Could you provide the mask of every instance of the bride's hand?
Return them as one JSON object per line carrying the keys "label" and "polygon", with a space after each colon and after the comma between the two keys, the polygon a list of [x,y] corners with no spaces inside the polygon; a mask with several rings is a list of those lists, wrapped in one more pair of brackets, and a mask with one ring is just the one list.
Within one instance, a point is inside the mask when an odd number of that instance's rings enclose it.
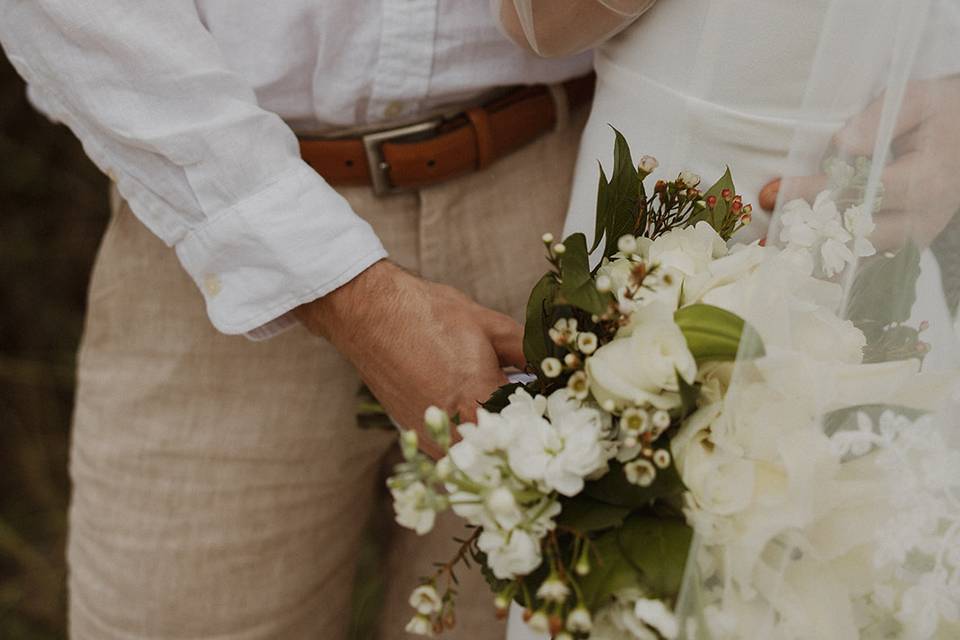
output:
{"label": "bride's hand", "polygon": [[[960,117],[960,78],[955,76],[945,79],[913,82],[907,89],[894,129],[892,148],[894,161],[885,168],[882,177],[884,188],[881,209],[873,216],[877,227],[870,238],[879,250],[901,247],[908,235],[919,245],[928,246],[960,209]],[[884,96],[880,97],[865,110],[849,122],[834,136],[833,143],[839,157],[872,156],[883,114]],[[827,176],[820,175],[772,181],[760,192],[759,205],[770,212],[775,207],[779,191],[784,190],[782,202],[801,197],[811,202],[827,186]]]}
{"label": "bride's hand", "polygon": [[295,312],[298,318],[311,332],[329,339],[337,349],[353,363],[362,378],[393,419],[405,428],[418,430],[423,450],[436,457],[440,452],[423,430],[423,414],[428,405],[437,405],[465,421],[474,421],[478,402],[484,402],[497,387],[507,382],[501,366],[525,367],[521,326],[507,316],[483,307],[455,289],[423,280],[386,261],[380,261],[352,281],[321,299],[299,307]]}

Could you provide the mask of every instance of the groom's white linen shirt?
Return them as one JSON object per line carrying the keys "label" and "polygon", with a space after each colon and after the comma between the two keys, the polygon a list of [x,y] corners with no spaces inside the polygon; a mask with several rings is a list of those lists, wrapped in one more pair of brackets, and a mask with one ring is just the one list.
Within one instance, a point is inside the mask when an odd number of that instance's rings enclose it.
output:
{"label": "groom's white linen shirt", "polygon": [[338,287],[387,254],[373,231],[300,157],[293,129],[322,132],[414,118],[419,114],[475,96],[495,86],[566,80],[589,70],[589,57],[546,61],[521,52],[500,34],[485,3],[460,0],[275,0],[97,0],[0,0],[0,40],[11,62],[27,80],[32,101],[49,116],[71,127],[95,163],[112,178],[135,214],[176,252],[185,269],[203,292],[212,323],[223,332],[264,337],[293,322],[287,312]]}

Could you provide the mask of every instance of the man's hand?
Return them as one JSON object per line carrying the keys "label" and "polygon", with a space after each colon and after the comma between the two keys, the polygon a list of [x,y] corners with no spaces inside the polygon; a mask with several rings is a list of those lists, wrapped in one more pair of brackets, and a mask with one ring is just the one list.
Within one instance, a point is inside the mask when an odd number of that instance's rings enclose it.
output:
{"label": "man's hand", "polygon": [[507,382],[500,367],[513,365],[521,369],[525,364],[522,348],[522,327],[508,316],[483,307],[455,289],[422,280],[387,261],[380,261],[350,282],[322,298],[295,309],[296,316],[312,332],[326,338],[355,365],[363,379],[388,412],[402,427],[420,432],[422,448],[433,455],[440,453],[423,431],[423,413],[433,403],[466,421],[475,419],[478,402],[484,402],[497,387]]}
{"label": "man's hand", "polygon": [[[960,77],[951,78],[914,82],[907,89],[893,130],[892,161],[884,170],[882,177],[884,187],[882,207],[873,217],[877,227],[870,239],[879,250],[901,247],[908,234],[921,246],[928,246],[960,209],[960,191],[957,187],[960,165]],[[885,96],[881,96],[865,110],[845,125],[833,138],[833,146],[840,157],[871,156],[881,125]],[[766,185],[760,194],[759,205],[767,211],[774,210],[780,189],[784,191],[782,202],[801,197],[811,202],[827,185],[827,176],[820,175],[776,180]]]}

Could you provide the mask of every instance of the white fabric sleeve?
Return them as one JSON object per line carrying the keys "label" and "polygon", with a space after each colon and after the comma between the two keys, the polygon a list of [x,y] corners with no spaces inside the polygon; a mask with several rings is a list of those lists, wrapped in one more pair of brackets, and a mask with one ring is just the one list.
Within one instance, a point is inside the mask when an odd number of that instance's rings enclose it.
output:
{"label": "white fabric sleeve", "polygon": [[98,167],[111,177],[135,214],[176,252],[183,266],[204,294],[210,319],[216,328],[227,334],[254,333],[262,337],[292,308],[327,294],[387,254],[371,228],[353,212],[348,203],[301,160],[294,132],[276,115],[260,108],[250,85],[227,66],[211,34],[204,27],[192,0],[152,2],[51,0],[0,0],[0,41],[14,66],[28,82],[31,97],[47,114],[70,127]]}
{"label": "white fabric sleeve", "polygon": [[616,34],[649,9],[656,0],[491,0],[492,11],[503,32],[515,42],[544,57],[570,55],[581,52],[600,43]]}

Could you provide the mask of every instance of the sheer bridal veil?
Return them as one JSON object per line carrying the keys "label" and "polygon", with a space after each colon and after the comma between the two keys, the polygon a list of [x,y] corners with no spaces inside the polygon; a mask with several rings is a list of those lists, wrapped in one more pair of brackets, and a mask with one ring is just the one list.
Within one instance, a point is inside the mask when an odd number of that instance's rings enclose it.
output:
{"label": "sheer bridal veil", "polygon": [[[598,101],[582,147],[592,163],[607,162],[612,137],[598,132],[608,123],[623,131],[635,152],[656,154],[665,173],[691,169],[711,179],[729,163],[740,192],[756,194],[773,175],[785,176],[777,189],[763,192],[776,206],[754,235],[785,252],[727,291],[765,345],[763,358],[746,343],[736,363],[715,373],[728,394],[702,431],[689,434],[690,446],[709,473],[699,480],[707,500],[684,505],[696,534],[677,606],[682,638],[699,639],[960,638],[960,409],[957,392],[960,357],[956,319],[960,286],[960,80],[960,0],[662,0],[651,8],[652,0],[492,0],[507,35],[541,55],[562,55],[597,45]],[[581,187],[595,189],[595,174]]]}

